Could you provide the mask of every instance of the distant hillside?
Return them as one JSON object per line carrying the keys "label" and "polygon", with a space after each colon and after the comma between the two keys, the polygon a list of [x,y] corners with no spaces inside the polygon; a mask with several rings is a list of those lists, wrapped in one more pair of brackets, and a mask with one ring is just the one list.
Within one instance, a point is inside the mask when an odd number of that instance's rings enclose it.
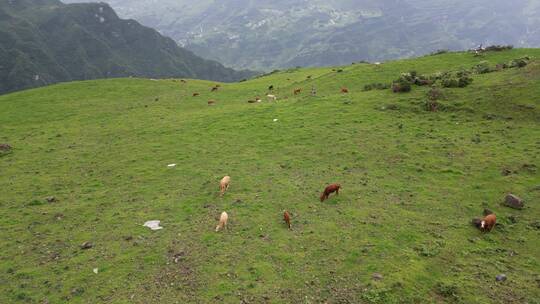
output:
{"label": "distant hillside", "polygon": [[[236,68],[267,69],[300,66],[342,65],[361,60],[377,61],[422,55],[440,49],[462,50],[481,44],[512,44],[517,47],[540,47],[540,0],[392,0],[273,0],[244,0],[228,1],[202,0],[195,2],[188,0],[104,0],[112,5],[121,16],[133,18],[173,38],[181,45],[206,58],[211,58]],[[79,2],[91,0],[64,0],[68,2]]]}
{"label": "distant hillside", "polygon": [[132,76],[139,77],[184,77],[225,81],[235,81],[252,76],[253,72],[245,71],[241,72],[225,67],[217,62],[202,59],[189,51],[177,46],[172,39],[164,37],[154,30],[143,26],[133,20],[121,20],[107,4],[64,4],[56,0],[11,0],[0,2],[0,93],[35,87],[63,81]]}

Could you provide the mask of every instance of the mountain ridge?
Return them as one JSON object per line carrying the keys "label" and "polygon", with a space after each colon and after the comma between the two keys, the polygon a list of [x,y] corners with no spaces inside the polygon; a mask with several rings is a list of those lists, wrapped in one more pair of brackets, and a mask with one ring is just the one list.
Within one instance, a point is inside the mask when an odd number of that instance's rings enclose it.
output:
{"label": "mountain ridge", "polygon": [[0,93],[7,92],[65,81],[128,76],[156,78],[178,77],[197,78],[220,81],[236,81],[250,77],[256,73],[249,71],[236,71],[217,62],[200,58],[190,51],[179,47],[172,39],[163,36],[153,29],[140,25],[137,21],[120,19],[113,9],[106,3],[64,4],[57,0],[23,1],[11,0],[0,5],[1,24],[0,37]]}
{"label": "mountain ridge", "polygon": [[158,1],[134,0],[108,0],[123,16],[129,16],[171,37],[181,45],[204,57],[214,59],[233,67],[267,70],[298,66],[327,66],[347,64],[353,61],[382,61],[423,55],[439,49],[462,50],[483,44],[512,44],[518,47],[532,47],[540,45],[540,4],[530,0],[503,1],[499,0],[452,1],[434,0],[389,0],[377,1],[371,0],[351,1],[345,0],[317,1],[252,1],[248,0],[226,1],[202,0],[192,4],[185,0],[162,0]]}

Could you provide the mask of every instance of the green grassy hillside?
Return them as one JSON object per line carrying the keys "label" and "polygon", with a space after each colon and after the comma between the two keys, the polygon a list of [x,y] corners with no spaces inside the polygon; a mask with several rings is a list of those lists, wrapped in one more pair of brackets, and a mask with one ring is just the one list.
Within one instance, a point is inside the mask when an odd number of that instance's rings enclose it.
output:
{"label": "green grassy hillside", "polygon": [[[0,247],[0,295],[4,303],[464,303],[540,303],[540,177],[539,173],[540,103],[540,49],[519,49],[477,56],[467,53],[453,53],[375,65],[361,64],[332,68],[286,70],[245,82],[222,85],[218,92],[209,92],[214,83],[203,81],[120,79],[67,83],[0,96],[0,143],[9,143],[13,149],[0,155]],[[532,58],[527,66],[472,76],[474,82],[465,88],[443,88],[438,112],[425,111],[428,86],[413,86],[411,93],[392,93],[390,89],[363,91],[364,84],[389,83],[411,69],[423,74],[470,69],[482,60],[491,65],[526,56]],[[481,216],[485,207],[497,213],[498,224],[492,233],[482,233],[470,224],[471,218]],[[500,205],[509,191],[526,200],[525,210],[514,210]],[[343,191],[322,204],[318,199],[325,184],[341,182]],[[256,95],[263,96],[272,83],[279,101],[248,104]],[[219,234],[213,231],[222,210],[229,212],[229,230]],[[230,189],[222,199],[218,196],[219,180],[228,173],[233,178]],[[146,220],[161,220],[164,230],[152,231],[142,226]],[[281,218],[284,208],[292,213],[293,231],[287,230]],[[495,275],[506,273],[508,280],[496,283]],[[291,90],[302,87],[304,93],[294,97]],[[89,250],[79,248],[86,241],[94,244]],[[312,85],[317,89],[317,96],[308,95]],[[340,94],[340,87],[348,87],[350,94]],[[47,196],[55,196],[57,202],[46,202]],[[216,100],[216,106],[207,106],[208,99]],[[383,279],[372,279],[377,272]]]}

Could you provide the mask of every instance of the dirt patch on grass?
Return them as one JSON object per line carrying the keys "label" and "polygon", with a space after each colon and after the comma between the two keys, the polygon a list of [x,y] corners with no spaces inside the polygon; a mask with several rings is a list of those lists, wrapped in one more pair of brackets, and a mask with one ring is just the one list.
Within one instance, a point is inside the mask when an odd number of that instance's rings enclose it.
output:
{"label": "dirt patch on grass", "polygon": [[200,284],[197,277],[196,264],[193,253],[198,251],[189,246],[182,247],[174,242],[167,251],[166,260],[166,264],[159,269],[159,270],[137,289],[137,291],[130,296],[130,300],[134,303],[158,303],[161,301],[167,301],[167,299],[176,299],[180,303],[197,303],[197,297]]}

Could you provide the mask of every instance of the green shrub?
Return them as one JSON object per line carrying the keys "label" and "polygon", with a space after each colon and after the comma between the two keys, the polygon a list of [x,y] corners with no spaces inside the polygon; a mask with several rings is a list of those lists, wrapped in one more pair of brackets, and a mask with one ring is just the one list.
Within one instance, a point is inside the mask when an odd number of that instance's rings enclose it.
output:
{"label": "green shrub", "polygon": [[431,53],[430,55],[437,55],[444,54],[449,52],[449,50],[445,49],[439,49],[441,50],[437,50]]}
{"label": "green shrub", "polygon": [[416,77],[415,82],[415,84],[419,86],[431,85],[435,82],[429,77],[423,75],[419,75],[421,76]]}
{"label": "green shrub", "polygon": [[470,76],[470,72],[463,70],[462,70],[455,73],[446,73],[442,76],[441,80],[441,84],[443,87],[450,88],[462,88],[467,86],[472,83],[473,79]]}
{"label": "green shrub", "polygon": [[461,77],[459,78],[458,79],[458,86],[459,88],[463,88],[467,86],[472,83],[473,79],[469,77]]}
{"label": "green shrub", "polygon": [[434,100],[434,101],[442,99],[444,96],[443,91],[435,87],[433,87],[428,91],[427,95],[429,100]]}
{"label": "green shrub", "polygon": [[524,58],[520,58],[512,60],[508,65],[511,68],[519,68],[524,67],[528,64],[529,58],[527,57],[522,57]]}
{"label": "green shrub", "polygon": [[495,69],[491,67],[487,61],[483,61],[481,62],[473,68],[475,72],[479,74],[483,74],[493,72],[495,71]]}
{"label": "green shrub", "polygon": [[438,100],[443,98],[443,92],[439,89],[435,87],[433,87],[428,91],[427,95],[428,99],[426,102],[426,110],[431,112],[435,112],[439,110],[440,105],[438,101]]}
{"label": "green shrub", "polygon": [[512,45],[493,45],[485,48],[485,51],[501,51],[514,49]]}
{"label": "green shrub", "polygon": [[399,79],[393,82],[392,87],[392,91],[395,93],[401,93],[410,92],[411,90],[411,85],[409,82],[402,78]]}
{"label": "green shrub", "polygon": [[380,90],[382,90],[390,88],[390,85],[381,83],[371,83],[373,84],[368,84],[364,86],[363,91],[370,91],[375,89]]}
{"label": "green shrub", "polygon": [[446,88],[455,88],[459,87],[459,83],[457,79],[455,78],[446,78],[441,81],[441,85]]}

